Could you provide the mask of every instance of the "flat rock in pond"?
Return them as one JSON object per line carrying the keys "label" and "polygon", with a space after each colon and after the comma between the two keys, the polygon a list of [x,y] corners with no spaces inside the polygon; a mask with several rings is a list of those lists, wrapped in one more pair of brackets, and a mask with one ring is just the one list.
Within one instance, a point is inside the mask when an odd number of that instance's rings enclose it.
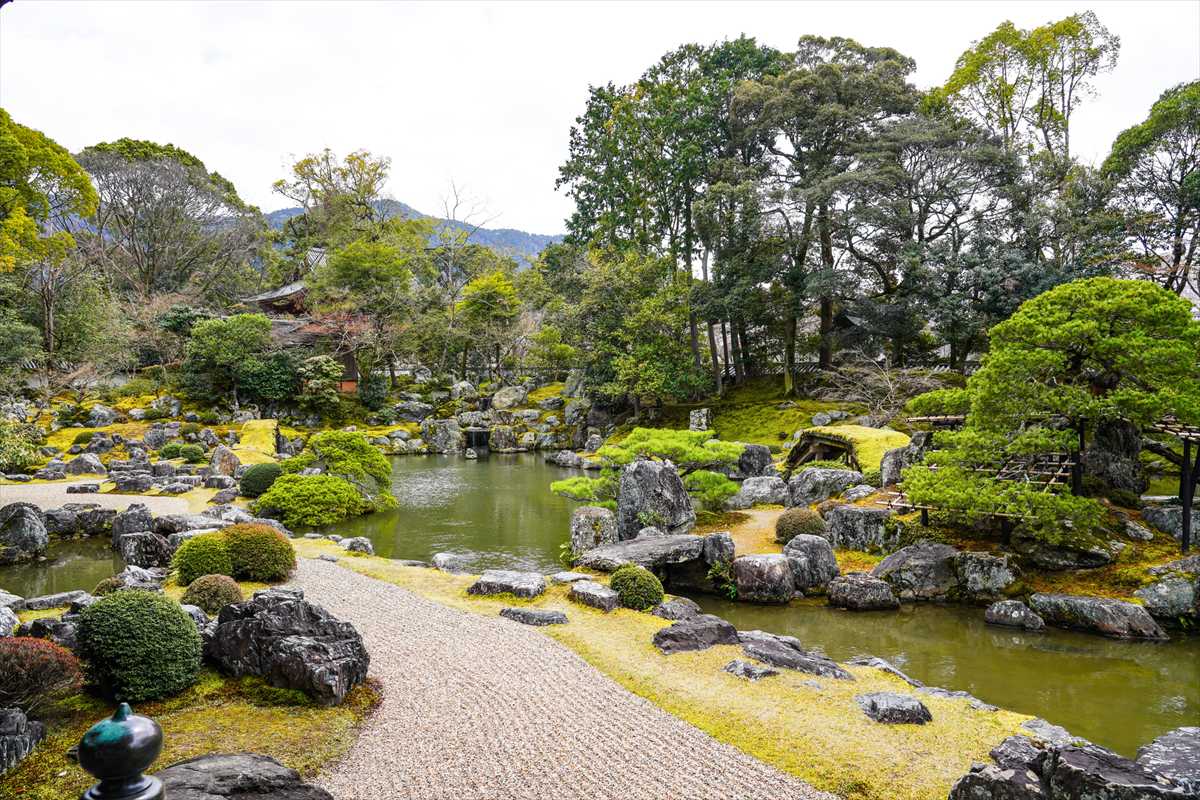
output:
{"label": "flat rock in pond", "polygon": [[1032,631],[1042,630],[1045,626],[1044,620],[1019,600],[1006,600],[992,603],[985,612],[985,622],[995,625],[1020,628]]}
{"label": "flat rock in pond", "polygon": [[274,800],[333,800],[333,796],[323,789],[304,783],[297,771],[288,768],[268,756],[248,753],[208,755],[176,763],[159,772],[156,776],[163,782],[165,796],[173,800],[258,800],[265,797]]}
{"label": "flat rock in pond", "polygon": [[918,542],[889,555],[872,569],[871,576],[889,583],[897,597],[902,600],[943,600],[958,586],[956,567],[958,551],[949,545],[933,542]]}
{"label": "flat rock in pond", "polygon": [[830,659],[818,653],[804,650],[795,638],[775,636],[770,634],[760,634],[750,641],[746,641],[743,634],[743,652],[751,658],[775,666],[824,677],[846,680],[854,680],[853,676]]}
{"label": "flat rock in pond", "polygon": [[543,594],[546,589],[545,579],[540,573],[505,570],[486,570],[478,580],[467,589],[468,594],[479,595],[510,594],[520,597],[532,598]]}
{"label": "flat rock in pond", "polygon": [[1145,768],[1162,775],[1173,781],[1183,789],[1190,792],[1196,797],[1200,797],[1200,727],[1180,727],[1158,737],[1149,744],[1138,749],[1137,763]]}
{"label": "flat rock in pond", "polygon": [[592,549],[576,559],[576,565],[601,571],[610,572],[625,564],[633,563],[650,569],[659,566],[682,563],[699,559],[702,555],[705,538],[687,533],[657,537],[643,537]]}
{"label": "flat rock in pond", "polygon": [[723,670],[736,676],[753,682],[761,679],[779,674],[777,670],[755,664],[739,659],[735,659],[724,666]]}
{"label": "flat rock in pond", "polygon": [[617,592],[604,585],[590,580],[572,583],[569,595],[569,599],[591,607],[599,609],[607,613],[616,609],[619,605],[619,597]]}
{"label": "flat rock in pond", "polygon": [[519,608],[510,607],[500,610],[500,616],[523,624],[535,626],[543,626],[567,623],[568,619],[563,612],[543,609]]}
{"label": "flat rock in pond", "polygon": [[1051,798],[1083,798],[1101,800],[1120,800],[1124,798],[1135,798],[1139,800],[1158,800],[1195,798],[1195,794],[1172,784],[1168,779],[1142,765],[1095,745],[1086,745],[1081,747],[1069,746],[1058,749],[1048,781]]}
{"label": "flat rock in pond", "polygon": [[431,560],[433,567],[442,571],[454,574],[460,574],[468,571],[467,560],[464,555],[442,552],[434,554]]}
{"label": "flat rock in pond", "polygon": [[1110,598],[1036,593],[1029,598],[1030,607],[1050,625],[1096,633],[1114,638],[1138,638],[1163,641],[1170,638],[1143,607],[1135,604]]}
{"label": "flat rock in pond", "polygon": [[718,644],[738,644],[738,636],[736,628],[724,619],[713,615],[700,614],[676,622],[656,632],[652,641],[659,650],[668,655],[679,652],[702,650]]}
{"label": "flat rock in pond", "polygon": [[675,621],[691,618],[702,613],[701,607],[689,598],[683,597],[676,597],[658,604],[649,612],[653,615],[665,619]]}
{"label": "flat rock in pond", "polygon": [[856,696],[855,700],[866,715],[874,721],[889,724],[923,724],[932,721],[932,716],[927,707],[914,697],[890,692],[877,692]]}

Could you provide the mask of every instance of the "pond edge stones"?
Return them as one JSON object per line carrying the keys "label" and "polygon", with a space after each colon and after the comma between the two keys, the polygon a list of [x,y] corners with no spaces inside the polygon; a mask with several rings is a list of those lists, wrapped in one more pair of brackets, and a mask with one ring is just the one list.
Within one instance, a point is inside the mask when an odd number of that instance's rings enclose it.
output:
{"label": "pond edge stones", "polygon": [[590,580],[572,582],[569,594],[569,599],[587,606],[598,609],[606,613],[613,611],[619,606],[619,594],[607,586]]}
{"label": "pond edge stones", "polygon": [[546,581],[540,573],[508,570],[486,570],[478,580],[467,589],[467,594],[476,595],[510,594],[518,597],[529,598],[537,597],[546,591]]}

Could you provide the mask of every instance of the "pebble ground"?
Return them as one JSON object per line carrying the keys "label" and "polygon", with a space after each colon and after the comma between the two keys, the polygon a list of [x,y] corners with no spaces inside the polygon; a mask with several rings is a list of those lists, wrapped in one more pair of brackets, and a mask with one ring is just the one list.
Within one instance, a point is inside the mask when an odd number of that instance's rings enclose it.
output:
{"label": "pebble ground", "polygon": [[520,623],[455,610],[424,599],[401,588],[322,561],[302,559],[295,581],[311,600],[359,628],[371,656],[370,674],[382,683],[384,699],[345,758],[316,781],[341,800],[523,800],[527,798],[554,800],[827,800],[831,797],[715,739],[622,688],[558,642]]}

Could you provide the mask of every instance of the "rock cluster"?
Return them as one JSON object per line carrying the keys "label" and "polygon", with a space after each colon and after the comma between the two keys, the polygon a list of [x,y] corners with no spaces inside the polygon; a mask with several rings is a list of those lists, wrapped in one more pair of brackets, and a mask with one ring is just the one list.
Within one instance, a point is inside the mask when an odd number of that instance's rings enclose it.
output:
{"label": "rock cluster", "polygon": [[688,533],[695,524],[696,517],[692,502],[674,465],[669,461],[640,460],[627,465],[621,472],[618,496],[617,523],[620,540],[633,539],[645,525],[653,525],[671,535]]}

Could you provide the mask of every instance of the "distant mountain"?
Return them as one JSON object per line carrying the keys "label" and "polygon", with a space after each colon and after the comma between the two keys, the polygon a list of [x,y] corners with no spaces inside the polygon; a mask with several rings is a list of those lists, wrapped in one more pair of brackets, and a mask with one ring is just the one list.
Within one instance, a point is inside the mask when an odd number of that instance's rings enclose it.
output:
{"label": "distant mountain", "polygon": [[[480,228],[472,234],[471,241],[490,248],[499,254],[511,257],[522,265],[530,263],[548,246],[563,240],[563,235],[536,234],[509,228]],[[393,200],[380,200],[377,204],[387,218],[399,217],[412,218],[431,218],[431,215],[424,214],[401,202]],[[265,215],[271,228],[280,229],[287,220],[302,213],[302,208],[292,207],[272,211]],[[467,229],[461,222],[450,223],[460,229]],[[442,222],[441,218],[432,218]]]}

